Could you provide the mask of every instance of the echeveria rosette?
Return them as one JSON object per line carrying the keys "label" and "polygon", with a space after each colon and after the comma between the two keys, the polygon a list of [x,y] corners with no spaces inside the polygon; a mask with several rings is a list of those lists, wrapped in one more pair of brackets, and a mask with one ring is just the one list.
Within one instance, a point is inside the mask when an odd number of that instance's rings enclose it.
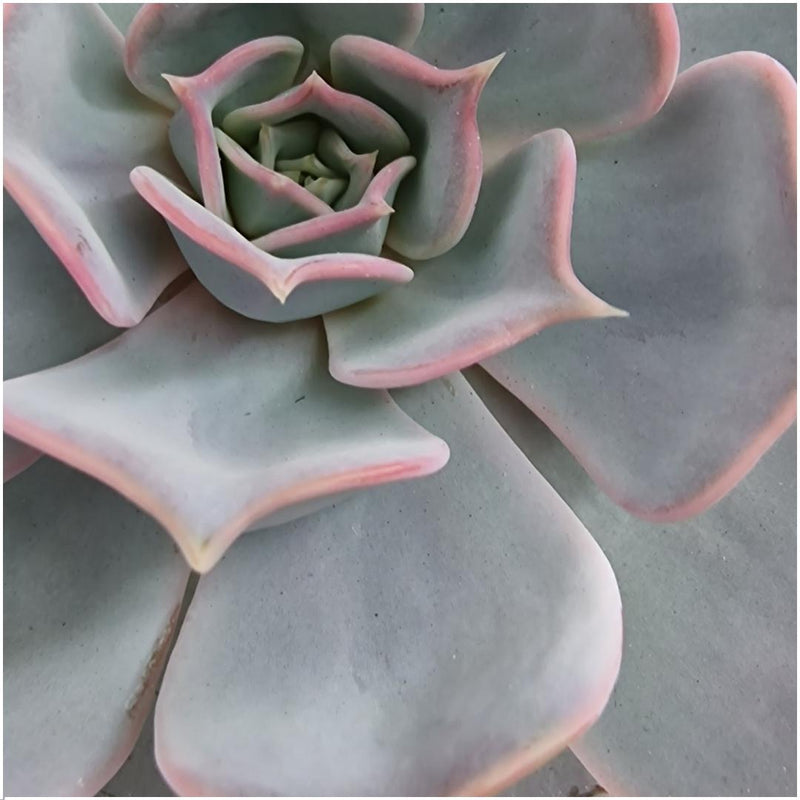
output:
{"label": "echeveria rosette", "polygon": [[[330,84],[315,71],[297,83],[305,53],[301,42],[286,36],[272,36],[243,43],[194,76],[163,75],[181,105],[169,124],[171,144],[197,200],[148,167],[137,167],[131,177],[139,193],[168,221],[186,259],[205,287],[232,309],[256,319],[280,323],[336,310],[411,280],[415,273],[400,259],[430,260],[429,273],[436,270],[436,259],[454,249],[469,228],[482,182],[482,156],[476,116],[481,93],[502,56],[458,70],[440,70],[394,46],[364,36],[343,36],[333,42],[330,52]],[[615,312],[580,286],[569,264],[566,237],[560,236],[554,289],[530,286],[539,308],[527,307],[530,320],[518,339],[553,321]],[[132,38],[138,49],[128,52],[128,70],[135,76],[156,46],[161,32],[144,14],[135,23]],[[564,209],[571,205],[569,169],[550,209],[542,198],[543,223],[564,218]],[[425,377],[436,377],[464,365],[464,355],[449,353]],[[513,192],[508,205],[518,203],[509,174],[513,167],[500,172],[498,192]],[[536,155],[528,161],[552,162],[559,173],[561,155],[534,147]],[[488,305],[488,325],[499,324],[508,315],[496,304]],[[487,336],[481,321],[463,315],[477,339]],[[523,222],[512,216],[507,237],[513,238]],[[467,352],[465,363],[475,363],[477,352]],[[391,258],[381,257],[385,244],[392,248]],[[513,267],[526,261],[514,252]],[[520,183],[534,182],[523,172]]]}
{"label": "echeveria rosette", "polygon": [[[586,289],[572,271],[569,244],[585,240],[584,219],[596,219],[599,238],[621,247],[615,216],[582,211],[584,164],[634,154],[652,169],[667,168],[663,152],[687,150],[683,126],[646,122],[667,100],[677,69],[678,32],[670,6],[509,7],[489,13],[479,7],[380,6],[260,5],[145,6],[123,42],[96,7],[27,7],[10,12],[6,40],[6,187],[77,283],[52,279],[58,265],[22,219],[5,258],[21,294],[5,321],[16,329],[13,380],[6,383],[6,432],[100,480],[96,482],[45,459],[15,479],[8,496],[6,597],[19,612],[6,627],[8,685],[7,787],[23,793],[94,793],[124,759],[143,721],[173,632],[187,566],[165,537],[153,546],[161,522],[194,568],[215,571],[201,580],[162,687],[156,714],[156,758],[174,789],[191,793],[480,793],[497,790],[547,760],[588,727],[601,711],[618,671],[621,642],[619,595],[611,569],[585,529],[513,445],[460,376],[422,383],[512,347],[535,348],[549,324],[620,314]],[[789,174],[793,85],[773,62],[732,55],[707,68],[709,89],[676,95],[677,117],[696,114],[722,145],[707,172],[665,196],[665,202],[690,210],[697,194],[728,213],[709,214],[692,264],[733,262],[742,272],[757,257],[782,288],[794,190]],[[756,415],[754,395],[744,398],[735,422],[703,416],[707,438],[726,440],[708,461],[754,459],[769,443],[758,431],[782,409],[791,354],[777,346],[768,368],[782,376]],[[714,182],[742,151],[755,154],[745,175],[753,204],[733,207]],[[648,324],[659,296],[635,303],[634,320],[559,324],[554,331],[583,328],[599,348],[609,349],[609,325]],[[222,304],[195,283],[140,321],[166,285],[186,267],[161,218],[167,220],[189,265]],[[671,460],[661,472],[639,459],[640,478],[672,491],[687,465]],[[35,580],[43,564],[72,563],[91,546],[91,568],[67,567],[70,580]],[[783,310],[749,355],[787,336]],[[729,302],[750,306],[761,284],[742,279]],[[614,197],[616,174],[596,168],[596,196]],[[636,184],[627,198],[611,204],[623,221],[635,214]],[[730,375],[712,372],[716,401],[732,395]],[[65,119],[61,138],[35,120],[54,112]],[[272,523],[274,530],[229,545],[243,530]],[[733,126],[726,100],[753,110]],[[734,230],[744,209],[751,215],[722,250],[719,233]],[[392,484],[340,502],[340,494],[388,481]],[[105,632],[137,631],[123,648]],[[696,471],[683,483],[700,491],[708,480]],[[115,334],[109,323],[133,329],[87,356]],[[624,292],[612,284],[607,297],[627,307]],[[107,321],[94,324],[81,292]],[[625,429],[600,423],[606,441]],[[143,515],[102,482],[150,513]],[[47,504],[35,500],[56,481]],[[43,279],[50,290],[32,306]],[[765,259],[764,236],[777,244]]]}

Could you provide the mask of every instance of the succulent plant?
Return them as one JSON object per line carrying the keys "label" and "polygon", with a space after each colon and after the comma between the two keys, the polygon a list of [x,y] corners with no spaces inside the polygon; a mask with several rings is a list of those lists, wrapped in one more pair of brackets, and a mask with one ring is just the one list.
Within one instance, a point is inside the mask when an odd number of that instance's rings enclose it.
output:
{"label": "succulent plant", "polygon": [[729,491],[791,423],[795,415],[796,84],[786,69],[766,55],[740,51],[702,62],[678,75],[679,31],[672,6],[193,5],[145,5],[122,36],[97,6],[65,4],[4,9],[5,476],[5,778],[10,794],[84,794],[98,791],[128,756],[155,701],[156,758],[171,788],[182,794],[481,794],[500,790],[557,755],[598,719],[617,678],[622,650],[621,600],[612,568],[582,523],[533,466],[458,371],[478,363],[556,433],[601,488],[622,507],[645,519],[672,522],[703,512]]}

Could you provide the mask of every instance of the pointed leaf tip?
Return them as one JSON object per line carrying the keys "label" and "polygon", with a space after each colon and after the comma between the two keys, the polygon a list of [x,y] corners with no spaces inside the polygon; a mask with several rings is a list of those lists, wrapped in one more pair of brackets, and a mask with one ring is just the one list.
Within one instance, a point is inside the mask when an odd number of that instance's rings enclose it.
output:
{"label": "pointed leaf tip", "polygon": [[[157,519],[171,534],[196,569],[207,572],[241,533],[325,507],[330,497],[389,482],[430,475],[447,463],[447,445],[400,410],[386,393],[358,391],[334,382],[327,371],[322,327],[317,320],[270,327],[248,320],[224,308],[195,283],[114,343],[68,364],[5,383],[4,427],[11,435],[104,481]],[[126,378],[133,368],[141,378],[132,384]],[[163,374],[172,374],[176,379],[164,384]]]}
{"label": "pointed leaf tip", "polygon": [[572,238],[573,257],[589,284],[632,312],[625,324],[610,325],[614,347],[588,325],[558,326],[485,362],[486,369],[551,428],[603,490],[628,511],[655,522],[678,521],[704,511],[733,488],[796,417],[796,119],[796,82],[768,56],[739,52],[701,62],[681,73],[662,111],[639,129],[592,144],[581,153]]}
{"label": "pointed leaf tip", "polygon": [[487,172],[473,221],[463,240],[448,253],[420,264],[412,262],[416,276],[411,286],[389,290],[365,304],[327,314],[324,318],[329,341],[331,373],[340,381],[363,387],[392,387],[414,385],[463,368],[514,345],[550,326],[572,320],[627,315],[593,294],[577,279],[569,255],[571,212],[575,183],[575,150],[568,133],[555,129],[534,137]]}
{"label": "pointed leaf tip", "polygon": [[475,73],[478,79],[478,84],[477,88],[478,92],[482,92],[484,86],[496,69],[506,56],[506,52],[503,52],[491,58],[466,68],[465,71]]}
{"label": "pointed leaf tip", "polygon": [[268,536],[253,535],[239,541],[209,577],[201,581],[159,694],[156,716],[156,758],[160,769],[178,795],[449,796],[493,794],[567,745],[598,716],[609,695],[619,668],[622,634],[619,593],[608,561],[572,512],[518,450],[458,374],[394,395],[400,406],[452,443],[452,459],[445,470],[416,484],[396,484],[287,525]]}
{"label": "pointed leaf tip", "polygon": [[420,163],[400,188],[397,209],[387,232],[387,245],[402,255],[417,260],[429,259],[445,253],[461,239],[471,220],[480,187],[482,172],[482,154],[476,116],[479,97],[487,80],[500,61],[498,56],[463,69],[450,70],[440,69],[404,51],[364,37],[349,35],[336,41],[331,51],[333,82],[345,90],[383,104],[414,139],[412,148]]}

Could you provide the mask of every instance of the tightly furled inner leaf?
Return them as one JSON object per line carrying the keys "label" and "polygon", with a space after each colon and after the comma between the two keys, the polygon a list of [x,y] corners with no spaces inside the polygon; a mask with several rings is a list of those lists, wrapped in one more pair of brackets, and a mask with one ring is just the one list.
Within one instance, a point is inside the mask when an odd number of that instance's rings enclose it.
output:
{"label": "tightly furled inner leaf", "polygon": [[[285,227],[339,210],[350,208],[361,200],[374,174],[378,151],[361,155],[353,152],[334,128],[322,127],[316,118],[303,116],[283,123],[262,123],[254,144],[251,137],[240,137],[239,141],[218,128],[213,129],[223,162],[223,173],[231,215],[236,228],[251,240]],[[262,243],[256,243],[259,247],[276,252]],[[245,146],[242,139],[249,140],[249,146]],[[298,187],[289,186],[287,179]]]}

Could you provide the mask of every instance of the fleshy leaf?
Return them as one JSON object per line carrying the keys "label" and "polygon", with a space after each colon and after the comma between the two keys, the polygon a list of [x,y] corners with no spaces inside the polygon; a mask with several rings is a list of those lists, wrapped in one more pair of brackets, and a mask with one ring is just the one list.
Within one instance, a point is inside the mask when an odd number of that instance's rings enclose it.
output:
{"label": "fleshy leaf", "polygon": [[346,383],[368,387],[402,386],[420,383],[474,363],[523,340],[549,325],[583,317],[617,316],[621,313],[590,293],[575,277],[569,258],[570,221],[575,184],[575,150],[567,133],[557,130],[540,134],[511,154],[486,175],[472,224],[461,242],[448,253],[421,264],[412,263],[416,279],[401,291],[390,290],[361,304],[326,315],[325,324],[329,342],[331,375]]}
{"label": "fleshy leaf", "polygon": [[339,173],[348,175],[348,183],[346,191],[336,202],[334,206],[337,211],[345,210],[354,206],[360,201],[372,178],[375,168],[377,157],[377,152],[358,154],[353,152],[342,138],[333,130],[328,128],[321,132],[317,145],[318,153],[322,159],[328,163]]}
{"label": "fleshy leaf", "polygon": [[[93,310],[80,290],[13,200],[4,191],[3,198],[3,291],[6,299],[3,317],[3,367],[5,379],[51,367],[84,354],[116,336],[119,331],[107,323]],[[32,464],[38,456],[37,452],[8,437],[4,437],[4,480],[9,480]]]}
{"label": "fleshy leaf", "polygon": [[679,53],[679,31],[671,4],[505,4],[501,5],[449,4],[430,14],[413,53],[440,67],[455,68],[507,52],[481,99],[478,115],[484,153],[491,163],[532,135],[550,128],[565,128],[578,142],[611,134],[639,125],[657,112],[669,94],[677,72]]}
{"label": "fleshy leaf", "polygon": [[292,171],[305,172],[316,178],[337,178],[337,173],[322,163],[314,153],[309,153],[301,158],[287,159],[283,159],[276,164],[276,169],[282,171]]}
{"label": "fleshy leaf", "polygon": [[412,45],[422,25],[424,13],[422,4],[347,5],[343,4],[153,4],[145,5],[131,24],[126,38],[125,65],[131,81],[145,94],[170,108],[178,107],[175,99],[161,74],[196,74],[235,47],[253,39],[276,34],[291,36],[304,43],[307,53],[300,73],[305,76],[315,69],[325,76],[328,72],[328,53],[333,40],[346,33],[358,33],[408,48]]}
{"label": "fleshy leaf", "polygon": [[[555,436],[518,401],[477,368],[467,375],[493,415],[565,501],[591,530],[614,567],[625,604],[625,651],[618,683],[600,720],[572,746],[598,781],[613,796],[719,797],[747,791],[754,796],[796,796],[796,717],[796,661],[796,499],[796,430],[790,429],[726,498],[702,515],[678,524],[657,525],[634,518],[602,494]],[[534,793],[519,789],[520,796]]]}
{"label": "fleshy leaf", "polygon": [[312,118],[289,121],[275,126],[263,126],[259,132],[258,147],[258,157],[261,164],[270,169],[275,169],[275,165],[278,158],[297,158],[314,151],[319,137],[319,121]]}
{"label": "fleshy leaf", "polygon": [[324,514],[239,540],[212,574],[200,581],[164,679],[156,708],[156,759],[174,790],[191,795],[483,795],[497,791],[552,757],[598,717],[616,677],[621,651],[620,599],[610,566],[586,530],[512,443],[458,374],[396,395],[401,407],[452,443],[452,460],[445,470],[421,482],[390,487],[340,503]]}
{"label": "fleshy leaf", "polygon": [[290,87],[302,60],[303,46],[296,40],[282,35],[251,41],[227,53],[202,72],[191,76],[164,76],[182,106],[171,122],[170,135],[173,151],[190,181],[199,183],[204,205],[213,213],[230,223],[230,215],[226,204],[225,189],[214,130],[228,111],[240,104],[275,96]]}
{"label": "fleshy leaf", "polygon": [[122,67],[122,36],[97,6],[76,4],[6,6],[4,32],[4,185],[61,261],[99,314],[113,326],[130,326],[139,322],[161,292],[186,267],[164,223],[133,191],[126,176],[135,164],[148,163],[169,175],[178,174],[167,143],[167,115],[131,88]]}
{"label": "fleshy leaf", "polygon": [[632,132],[581,149],[572,243],[574,264],[589,286],[628,309],[631,319],[555,328],[485,362],[486,368],[549,425],[603,489],[628,510],[652,520],[675,520],[699,513],[722,497],[746,473],[796,416],[796,85],[787,72],[769,57],[752,53],[737,53],[706,61],[681,74],[667,104],[652,121]]}
{"label": "fleshy leaf", "polygon": [[343,211],[278,230],[254,241],[254,245],[265,251],[287,258],[298,258],[327,253],[344,252],[355,252],[376,256],[381,252],[387,229],[394,199],[399,184],[415,166],[415,159],[411,156],[399,158],[382,169],[373,179],[357,206]]}
{"label": "fleshy leaf", "polygon": [[110,325],[99,316],[13,199],[3,193],[3,291],[5,299],[3,319],[3,378],[7,379],[48,368],[76,358],[105,343],[119,334],[119,330]]}
{"label": "fleshy leaf", "polygon": [[350,253],[337,253],[293,259],[278,258],[261,250],[218,217],[190,198],[168,180],[149,168],[141,167],[133,171],[131,179],[142,196],[166,218],[190,266],[204,285],[222,302],[245,316],[266,321],[280,322],[309,317],[356,302],[383,290],[387,284],[408,282],[414,273],[407,267],[389,259]]}
{"label": "fleshy leaf", "polygon": [[327,203],[333,205],[344,192],[347,186],[347,180],[343,178],[338,178],[318,177],[306,176],[303,186],[313,195],[323,200]]}
{"label": "fleshy leaf", "polygon": [[797,540],[796,431],[789,431],[730,495],[716,507],[679,527],[633,530],[609,521],[608,504],[594,506],[592,515],[603,528],[602,547],[617,564],[620,584],[630,610],[626,615],[626,657],[630,657],[617,690],[616,703],[576,745],[576,753],[613,795],[726,796],[749,790],[753,796],[795,796],[797,792],[796,762],[797,624]]}
{"label": "fleshy leaf", "polygon": [[334,84],[341,89],[367,98],[384,108],[402,125],[412,142],[412,153],[418,160],[417,170],[403,185],[398,196],[397,209],[387,235],[387,244],[402,255],[416,259],[432,258],[447,251],[459,241],[469,225],[479,192],[482,172],[482,155],[476,117],[477,104],[483,87],[499,62],[500,57],[459,70],[441,70],[397,48],[360,36],[345,36],[335,42],[331,50],[331,64]]}
{"label": "fleshy leaf", "polygon": [[261,164],[234,140],[220,130],[215,129],[216,142],[223,159],[223,171],[231,211],[236,228],[249,239],[267,234],[274,230],[334,212],[330,205],[287,177]]}
{"label": "fleshy leaf", "polygon": [[246,146],[257,137],[262,125],[273,125],[309,116],[313,116],[333,126],[352,148],[359,152],[378,152],[377,163],[380,167],[409,152],[409,140],[403,129],[394,118],[379,106],[360,96],[339,91],[326,83],[317,73],[312,73],[303,83],[265,102],[237,108],[225,116],[221,126],[227,133]]}
{"label": "fleshy leaf", "polygon": [[95,481],[47,458],[42,460],[4,489],[4,788],[7,794],[41,796],[92,796],[111,778],[130,752],[148,714],[173,631],[189,570],[159,526],[116,494]]}
{"label": "fleshy leaf", "polygon": [[210,570],[233,540],[251,525],[263,526],[271,515],[278,519],[332,494],[429,474],[447,463],[447,446],[400,412],[385,393],[363,392],[336,383],[327,373],[321,325],[316,321],[271,327],[231,313],[195,283],[122,337],[87,356],[60,367],[4,383],[5,429],[9,434],[104,481],[154,516],[169,531],[195,570]]}

